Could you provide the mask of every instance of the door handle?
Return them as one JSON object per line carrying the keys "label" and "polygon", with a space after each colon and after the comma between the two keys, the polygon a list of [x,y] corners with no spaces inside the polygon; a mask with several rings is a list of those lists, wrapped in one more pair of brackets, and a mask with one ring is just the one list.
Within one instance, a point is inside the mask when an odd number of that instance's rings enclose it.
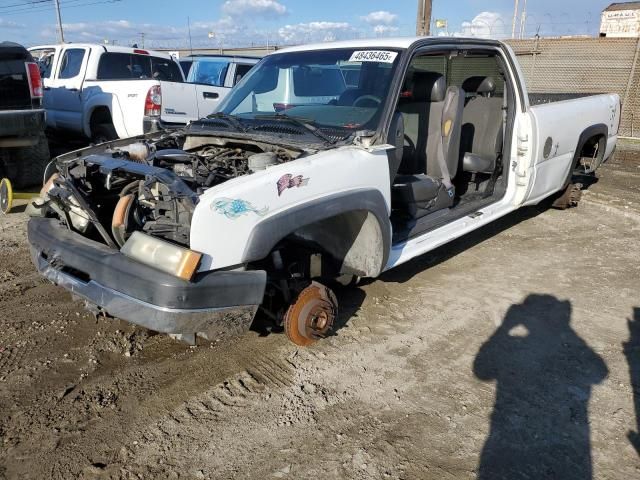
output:
{"label": "door handle", "polygon": [[219,94],[215,92],[203,92],[203,97],[206,99],[217,99],[219,98]]}
{"label": "door handle", "polygon": [[69,91],[73,92],[77,92],[80,90],[77,88],[70,88]]}

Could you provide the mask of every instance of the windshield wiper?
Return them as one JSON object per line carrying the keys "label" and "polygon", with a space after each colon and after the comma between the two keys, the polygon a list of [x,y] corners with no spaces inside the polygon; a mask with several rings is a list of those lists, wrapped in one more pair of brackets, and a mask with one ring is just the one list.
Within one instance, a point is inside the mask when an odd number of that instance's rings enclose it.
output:
{"label": "windshield wiper", "polygon": [[314,126],[311,120],[304,119],[297,117],[290,116],[285,113],[279,112],[272,114],[264,114],[255,116],[254,119],[279,120],[286,120],[304,128],[311,133],[329,144],[333,144],[337,142],[332,139],[320,130],[318,127]]}
{"label": "windshield wiper", "polygon": [[208,119],[220,119],[225,120],[233,126],[239,131],[240,131],[246,134],[247,130],[235,116],[227,114],[223,112],[218,112],[211,114],[206,117]]}

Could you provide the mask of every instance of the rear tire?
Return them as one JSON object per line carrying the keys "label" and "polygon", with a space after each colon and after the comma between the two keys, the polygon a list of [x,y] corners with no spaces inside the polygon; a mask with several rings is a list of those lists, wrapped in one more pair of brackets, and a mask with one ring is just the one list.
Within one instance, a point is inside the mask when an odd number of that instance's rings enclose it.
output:
{"label": "rear tire", "polygon": [[100,124],[92,128],[92,143],[96,144],[100,144],[118,139],[119,138],[115,128],[112,124]]}
{"label": "rear tire", "polygon": [[18,148],[14,149],[8,149],[6,157],[4,161],[4,173],[11,181],[15,189],[20,189],[36,185],[41,186],[43,182],[43,178],[45,170],[50,161],[50,153],[47,139],[45,133],[40,133],[36,144],[29,147]]}

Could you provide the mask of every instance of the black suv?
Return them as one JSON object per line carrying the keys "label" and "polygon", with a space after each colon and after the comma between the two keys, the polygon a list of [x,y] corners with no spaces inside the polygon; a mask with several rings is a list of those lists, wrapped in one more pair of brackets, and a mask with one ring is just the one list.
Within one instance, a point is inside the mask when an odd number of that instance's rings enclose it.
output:
{"label": "black suv", "polygon": [[33,185],[42,184],[43,174],[50,157],[47,139],[44,132],[45,126],[45,113],[42,107],[43,87],[38,65],[27,50],[19,44],[8,42],[0,42],[0,177],[8,177],[17,188]]}

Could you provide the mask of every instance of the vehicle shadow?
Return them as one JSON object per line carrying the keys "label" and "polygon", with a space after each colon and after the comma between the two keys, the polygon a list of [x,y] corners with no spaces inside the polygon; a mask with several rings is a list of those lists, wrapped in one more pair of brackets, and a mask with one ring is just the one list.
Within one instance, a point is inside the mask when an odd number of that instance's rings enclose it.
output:
{"label": "vehicle shadow", "polygon": [[592,465],[588,405],[593,385],[600,383],[608,376],[608,370],[604,360],[585,343],[570,326],[572,307],[570,301],[562,301],[551,295],[531,294],[520,304],[511,306],[502,323],[493,334],[481,347],[474,361],[473,372],[480,381],[496,381],[495,405],[491,415],[490,432],[481,453],[477,478],[482,480],[547,478],[588,480],[592,478]]}
{"label": "vehicle shadow", "polygon": [[628,342],[623,343],[624,354],[627,359],[630,377],[630,384],[632,388],[636,419],[636,431],[629,431],[627,437],[638,454],[640,456],[640,307],[633,308],[633,318],[627,320],[627,324],[629,329],[629,338]]}
{"label": "vehicle shadow", "polygon": [[550,208],[536,206],[521,208],[503,217],[440,247],[384,273],[377,279],[364,279],[365,284],[380,280],[385,282],[404,283],[410,280],[416,275],[425,270],[436,266],[452,258],[470,248],[479,244],[500,233],[537,216]]}

